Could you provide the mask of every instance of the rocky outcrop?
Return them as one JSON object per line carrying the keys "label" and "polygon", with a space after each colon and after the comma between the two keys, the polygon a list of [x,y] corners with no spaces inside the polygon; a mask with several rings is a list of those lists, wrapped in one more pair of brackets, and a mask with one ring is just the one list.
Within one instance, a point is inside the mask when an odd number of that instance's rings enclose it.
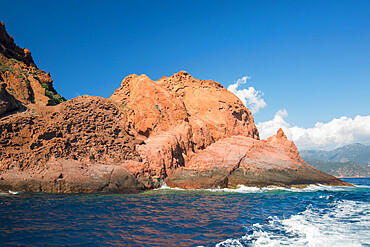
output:
{"label": "rocky outcrop", "polygon": [[[200,152],[190,160],[186,166],[177,170],[165,180],[168,186],[189,189],[214,188],[234,188],[238,185],[254,186],[261,187],[274,185],[286,187],[313,184],[318,183],[332,185],[348,185],[348,184],[334,177],[312,167],[308,165],[298,156],[292,156],[290,150],[290,142],[285,146],[281,143],[277,147],[270,145],[268,141],[261,141],[242,136],[233,136],[216,142]],[[278,133],[275,137],[282,137],[283,133],[280,129]]]}
{"label": "rocky outcrop", "polygon": [[125,117],[115,104],[108,100],[100,97],[88,96],[81,96],[54,107],[44,107],[33,105],[26,112],[6,117],[0,122],[0,132],[1,148],[0,157],[2,161],[0,169],[6,169],[14,167],[25,168],[32,166],[40,167],[44,164],[52,157],[56,159],[61,158],[65,159],[67,158],[80,161],[88,160],[89,162],[116,163],[125,160],[140,160],[139,154],[135,150],[135,146],[141,142],[133,137],[127,132],[126,121]]}
{"label": "rocky outcrop", "polygon": [[[90,96],[82,96],[53,107],[33,105],[27,111],[5,117],[0,121],[0,170],[1,174],[0,187],[11,184],[25,189],[25,184],[30,184],[27,190],[48,191],[55,191],[49,183],[52,176],[56,178],[63,172],[63,180],[56,180],[66,182],[60,191],[69,192],[80,192],[83,187],[75,185],[71,181],[78,183],[96,184],[94,188],[109,188],[113,186],[105,186],[106,180],[97,179],[94,174],[99,171],[110,171],[114,169],[116,174],[127,173],[127,177],[132,177],[136,182],[131,186],[122,188],[133,188],[135,183],[139,184],[136,179],[124,166],[130,162],[140,162],[141,158],[135,147],[143,141],[136,139],[127,132],[127,122],[123,114],[117,106],[107,99]],[[14,176],[19,177],[23,183],[14,182]],[[88,186],[85,191],[93,191]],[[145,188],[141,184],[138,188]],[[16,190],[21,188],[15,187]]]}
{"label": "rocky outcrop", "polygon": [[[307,165],[299,156],[298,151],[294,143],[288,140],[282,130],[267,140],[259,140],[258,132],[250,112],[236,96],[214,81],[196,79],[184,71],[154,81],[145,75],[130,75],[123,80],[120,87],[107,99],[91,96],[82,96],[66,101],[55,91],[50,76],[36,67],[29,51],[16,46],[1,23],[0,28],[0,79],[2,83],[0,94],[0,190],[42,191],[64,193],[108,191],[124,191],[145,190],[159,187],[164,180],[170,186],[185,188],[207,188],[226,187],[233,188],[240,184],[251,186],[266,186],[270,185],[289,186],[316,183],[335,185],[349,185],[344,182]],[[23,107],[24,111],[13,111]]]}
{"label": "rocky outcrop", "polygon": [[[258,131],[254,124],[253,118],[250,112],[235,95],[228,91],[218,83],[210,80],[203,80],[195,79],[185,71],[181,71],[170,77],[164,77],[157,81],[153,81],[145,75],[130,75],[123,80],[120,87],[109,97],[126,111],[129,121],[138,134],[147,137],[155,135],[160,132],[167,131],[185,122],[190,122],[190,118],[195,122],[194,127],[196,129],[202,126],[207,128],[214,141],[233,135],[241,135],[259,139]],[[205,145],[200,142],[200,146]]]}
{"label": "rocky outcrop", "polygon": [[218,140],[235,135],[241,135],[259,139],[258,132],[250,112],[235,95],[228,91],[218,83],[210,80],[202,80],[196,79],[183,70],[169,77],[164,77],[157,81],[152,81],[147,75],[130,75],[123,80],[120,87],[109,98],[114,102],[125,112],[131,132],[135,136],[140,139],[144,139],[144,145],[140,146],[138,150],[149,168],[150,173],[145,175],[162,181],[176,169],[184,166],[191,157],[211,144]]}
{"label": "rocky outcrop", "polygon": [[34,62],[30,52],[28,49],[19,47],[14,43],[14,39],[6,32],[4,24],[0,21],[0,83],[5,83],[7,92],[24,105],[31,104],[31,103],[41,105],[56,105],[66,100],[59,95],[53,86],[53,81],[50,76],[50,74],[37,68]]}
{"label": "rocky outcrop", "polygon": [[170,77],[162,77],[157,83],[171,92],[183,101],[189,115],[196,117],[205,123],[215,141],[229,136],[238,135],[247,136],[255,139],[259,139],[258,131],[255,125],[251,113],[234,94],[227,90],[220,84],[211,80],[199,80],[192,77],[191,75],[184,71],[181,71]]}
{"label": "rocky outcrop", "polygon": [[289,141],[281,128],[280,128],[275,135],[272,136],[267,139],[267,143],[272,146],[287,154],[290,158],[303,162],[303,161],[299,155],[298,149],[297,148],[293,141]]}

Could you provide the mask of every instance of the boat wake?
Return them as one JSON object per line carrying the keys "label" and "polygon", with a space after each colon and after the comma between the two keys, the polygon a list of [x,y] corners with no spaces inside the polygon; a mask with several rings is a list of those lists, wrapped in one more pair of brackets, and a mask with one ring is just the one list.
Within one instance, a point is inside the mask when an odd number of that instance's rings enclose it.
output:
{"label": "boat wake", "polygon": [[264,225],[255,224],[248,234],[239,239],[229,239],[216,245],[217,247],[266,246],[310,246],[315,247],[328,246],[345,247],[370,246],[370,203],[362,202],[342,200],[329,204],[328,208],[313,208],[310,204],[304,212],[294,215],[286,219],[280,219],[276,217],[270,217],[269,223]]}

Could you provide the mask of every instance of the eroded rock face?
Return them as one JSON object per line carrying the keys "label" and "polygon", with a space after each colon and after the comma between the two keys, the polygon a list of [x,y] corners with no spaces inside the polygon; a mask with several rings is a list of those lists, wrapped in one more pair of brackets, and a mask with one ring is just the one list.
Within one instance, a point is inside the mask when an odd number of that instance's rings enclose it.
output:
{"label": "eroded rock face", "polygon": [[[100,97],[86,96],[81,96],[54,107],[33,105],[28,111],[4,117],[0,122],[0,172],[4,180],[0,180],[0,185],[9,182],[17,173],[22,179],[22,183],[11,184],[20,186],[28,181],[31,190],[37,187],[37,191],[55,191],[54,187],[48,186],[49,178],[63,173],[63,180],[56,180],[68,182],[59,190],[62,192],[81,191],[81,188],[70,181],[78,181],[75,183],[92,183],[97,188],[109,189],[112,185],[104,187],[106,180],[97,180],[93,174],[104,168],[115,169],[115,173],[119,171],[127,173],[127,177],[136,181],[134,184],[139,184],[138,188],[144,188],[129,170],[125,168],[126,161],[140,162],[141,158],[135,147],[143,141],[136,139],[127,132],[127,124],[126,119],[118,107],[109,100]],[[77,182],[84,177],[86,182]],[[94,191],[89,186],[85,191]],[[80,189],[73,189],[75,185]],[[34,181],[42,179],[38,183]]]}
{"label": "eroded rock face", "polygon": [[9,170],[5,173],[1,175],[0,186],[1,190],[22,191],[51,192],[56,193],[80,193],[117,191],[115,192],[129,192],[143,190],[147,188],[137,180],[135,176],[122,165],[111,164],[87,163],[69,159],[66,160],[62,159],[51,159],[44,165],[42,169],[20,169],[16,167]]}
{"label": "eroded rock face", "polygon": [[[216,141],[222,138],[234,135],[241,135],[259,139],[258,131],[254,124],[253,118],[250,112],[235,95],[228,91],[218,83],[210,80],[203,80],[195,79],[185,71],[181,71],[170,77],[164,77],[157,81],[153,81],[145,75],[130,75],[123,80],[120,87],[109,98],[111,99],[127,111],[129,121],[137,133],[146,137],[152,136],[160,132],[165,131],[182,124],[182,122],[189,122],[189,118],[192,117],[194,121],[199,122],[194,127],[202,126],[207,128],[212,137],[212,139]],[[205,145],[200,143],[200,146]]]}
{"label": "eroded rock face", "polygon": [[259,139],[258,132],[254,124],[252,115],[236,96],[227,90],[218,83],[210,80],[201,80],[195,79],[183,70],[171,76],[164,77],[157,81],[153,81],[145,75],[130,75],[123,80],[120,87],[110,97],[126,114],[131,131],[136,137],[145,139],[145,144],[139,147],[138,150],[148,166],[152,177],[162,180],[179,167],[183,167],[191,157],[211,144],[220,139],[234,135],[241,135],[250,137],[254,139]]}
{"label": "eroded rock face", "polygon": [[201,80],[193,78],[191,75],[184,71],[179,72],[170,77],[162,77],[157,83],[171,92],[183,101],[189,115],[196,117],[205,123],[215,141],[227,137],[235,135],[240,135],[250,137],[255,139],[259,139],[258,131],[254,124],[254,120],[250,112],[235,95],[227,90],[220,84],[211,80]]}
{"label": "eroded rock face", "polygon": [[[68,158],[81,161],[85,159],[96,162],[109,163],[109,162],[116,163],[125,160],[140,160],[139,155],[135,150],[135,146],[141,142],[127,133],[126,119],[120,110],[113,103],[106,99],[100,97],[90,96],[81,96],[54,107],[42,107],[34,105],[27,111],[23,113],[6,117],[0,123],[0,129],[1,149],[0,156],[3,160],[0,169],[8,168],[12,166],[16,166],[21,168],[35,165],[39,166],[45,163],[52,157],[57,158]],[[9,156],[14,158],[4,161],[4,159]]]}

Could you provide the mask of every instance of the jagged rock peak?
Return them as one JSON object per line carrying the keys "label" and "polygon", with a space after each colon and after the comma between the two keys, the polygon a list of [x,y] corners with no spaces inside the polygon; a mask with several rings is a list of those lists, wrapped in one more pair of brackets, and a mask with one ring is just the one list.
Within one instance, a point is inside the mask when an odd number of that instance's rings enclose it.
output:
{"label": "jagged rock peak", "polygon": [[193,78],[192,75],[191,75],[184,70],[182,70],[174,74],[173,75],[172,77],[189,77]]}
{"label": "jagged rock peak", "polygon": [[283,130],[280,128],[275,135],[272,136],[267,139],[267,142],[274,146],[275,147],[283,151],[289,155],[290,157],[300,161],[303,161],[299,155],[298,149],[297,148],[293,141],[289,141]]}
{"label": "jagged rock peak", "polygon": [[[183,70],[173,74],[172,76],[167,76],[169,77],[164,76],[157,81],[163,80],[170,79],[175,79],[179,80],[184,79],[195,79],[190,74]],[[145,80],[153,81],[152,80],[149,76],[148,76],[145,74],[138,75],[134,73],[127,76],[122,80],[121,85],[122,86],[123,86],[130,82],[130,81],[138,79],[142,81]]]}
{"label": "jagged rock peak", "polygon": [[281,129],[283,128],[279,128],[279,130],[277,132],[276,137],[279,139],[287,139],[287,138],[283,130]]}
{"label": "jagged rock peak", "polygon": [[188,71],[182,70],[178,72],[173,75],[190,75],[186,72]]}
{"label": "jagged rock peak", "polygon": [[217,88],[217,89],[226,90],[221,84],[215,81],[211,80],[203,80],[194,78],[192,75],[187,72],[183,70],[173,74],[172,76],[168,76],[168,77],[164,76],[158,80],[158,83],[170,85],[172,84],[175,85],[179,85],[177,84],[183,85],[201,87],[209,87],[209,86]]}
{"label": "jagged rock peak", "polygon": [[172,78],[179,78],[177,79],[184,78],[190,78],[194,79],[187,71],[183,70],[180,71],[176,73],[172,74],[172,76],[161,76],[163,77],[158,80],[164,80]]}
{"label": "jagged rock peak", "polygon": [[285,142],[286,140],[289,141],[287,137],[282,129],[283,128],[279,128],[279,129],[276,134],[268,138],[267,141],[271,142],[277,140],[279,140]]}

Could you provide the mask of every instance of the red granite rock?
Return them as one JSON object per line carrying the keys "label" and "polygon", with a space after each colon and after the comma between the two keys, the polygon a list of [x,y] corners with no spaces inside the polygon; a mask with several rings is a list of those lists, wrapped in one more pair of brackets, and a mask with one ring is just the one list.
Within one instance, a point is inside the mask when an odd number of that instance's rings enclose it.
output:
{"label": "red granite rock", "polygon": [[288,140],[282,130],[267,140],[260,140],[252,115],[237,97],[218,83],[211,80],[199,80],[184,71],[154,81],[145,75],[130,75],[123,80],[120,87],[108,99],[92,96],[82,96],[66,101],[55,91],[50,75],[37,68],[29,51],[16,46],[12,37],[7,34],[3,23],[0,23],[0,80],[2,85],[0,89],[0,190],[42,191],[64,193],[108,191],[131,191],[158,188],[164,180],[171,186],[185,188],[207,188],[226,187],[233,188],[240,184],[251,186],[265,186],[272,185],[289,186],[316,183],[335,185],[349,185],[344,182],[307,165],[299,156],[298,151],[294,143]]}
{"label": "red granite rock", "polygon": [[[295,157],[291,157],[291,142],[285,142],[286,146],[280,142],[278,146],[269,145],[269,142],[257,140],[242,136],[233,136],[218,141],[207,148],[201,151],[190,159],[186,166],[178,169],[165,180],[168,186],[189,189],[228,188],[235,188],[239,185],[263,187],[268,186],[281,186],[286,187],[307,185],[311,184],[344,185],[349,185],[349,184],[308,165],[302,160]],[[280,132],[277,136],[281,136]]]}

